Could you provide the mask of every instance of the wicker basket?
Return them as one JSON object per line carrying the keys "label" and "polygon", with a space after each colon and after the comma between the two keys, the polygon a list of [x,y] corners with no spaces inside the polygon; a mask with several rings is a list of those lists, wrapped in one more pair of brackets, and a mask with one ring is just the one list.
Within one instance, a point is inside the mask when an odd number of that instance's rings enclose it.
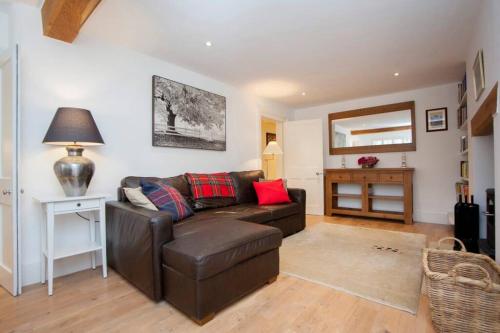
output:
{"label": "wicker basket", "polygon": [[[461,332],[465,333],[482,332],[500,332],[500,266],[487,256],[465,252],[465,245],[459,240],[451,237],[447,237],[440,240],[438,244],[438,249],[424,249],[423,260],[427,292],[429,298],[432,322],[437,332]],[[443,240],[456,240],[462,247],[462,251],[444,250],[439,249]]]}

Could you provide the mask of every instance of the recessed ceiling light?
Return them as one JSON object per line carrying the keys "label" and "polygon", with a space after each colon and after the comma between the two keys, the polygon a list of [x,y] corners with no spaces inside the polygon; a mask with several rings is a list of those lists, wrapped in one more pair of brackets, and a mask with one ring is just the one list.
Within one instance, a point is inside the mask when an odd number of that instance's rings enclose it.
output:
{"label": "recessed ceiling light", "polygon": [[401,74],[399,72],[395,72],[393,75],[396,77],[397,77]]}
{"label": "recessed ceiling light", "polygon": [[306,92],[302,92],[301,95],[304,96],[306,95]]}
{"label": "recessed ceiling light", "polygon": [[212,42],[210,41],[206,41],[205,45],[208,47],[211,47],[212,46]]}

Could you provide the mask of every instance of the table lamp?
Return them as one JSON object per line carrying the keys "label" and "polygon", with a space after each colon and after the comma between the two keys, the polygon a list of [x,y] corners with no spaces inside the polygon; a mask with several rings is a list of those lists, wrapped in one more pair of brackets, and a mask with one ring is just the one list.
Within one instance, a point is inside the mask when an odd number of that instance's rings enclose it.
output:
{"label": "table lamp", "polygon": [[59,107],[43,140],[44,144],[65,145],[68,155],[55,162],[54,167],[54,171],[67,197],[81,196],[85,195],[95,170],[95,165],[91,160],[81,155],[84,149],[83,146],[100,145],[104,144],[103,140],[90,111],[81,108]]}
{"label": "table lamp", "polygon": [[[270,141],[266,147],[263,152],[263,155],[272,155],[272,159],[274,160],[274,155],[279,155],[283,154],[283,153],[279,145],[276,141]],[[266,166],[266,176],[269,177],[268,170],[269,172],[268,167],[269,161],[267,161]]]}

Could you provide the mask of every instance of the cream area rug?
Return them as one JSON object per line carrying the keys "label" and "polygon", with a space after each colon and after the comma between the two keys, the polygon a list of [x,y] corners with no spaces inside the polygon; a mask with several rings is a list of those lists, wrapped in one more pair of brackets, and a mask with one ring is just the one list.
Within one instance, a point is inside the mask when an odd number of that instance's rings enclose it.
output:
{"label": "cream area rug", "polygon": [[283,240],[283,244],[280,250],[280,260],[281,272],[293,276],[317,283],[415,314],[418,308],[422,279],[422,251],[426,243],[425,235],[346,226],[326,223],[319,223]]}

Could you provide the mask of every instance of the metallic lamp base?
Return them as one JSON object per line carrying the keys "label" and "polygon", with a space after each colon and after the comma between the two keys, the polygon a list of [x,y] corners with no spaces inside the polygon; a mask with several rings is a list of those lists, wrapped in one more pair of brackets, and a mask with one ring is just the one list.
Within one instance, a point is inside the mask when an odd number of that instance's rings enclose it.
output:
{"label": "metallic lamp base", "polygon": [[90,182],[94,173],[95,167],[94,163],[89,159],[82,156],[84,148],[80,146],[67,146],[66,148],[68,155],[55,162],[54,167],[54,171],[67,197],[84,196],[87,191]]}

